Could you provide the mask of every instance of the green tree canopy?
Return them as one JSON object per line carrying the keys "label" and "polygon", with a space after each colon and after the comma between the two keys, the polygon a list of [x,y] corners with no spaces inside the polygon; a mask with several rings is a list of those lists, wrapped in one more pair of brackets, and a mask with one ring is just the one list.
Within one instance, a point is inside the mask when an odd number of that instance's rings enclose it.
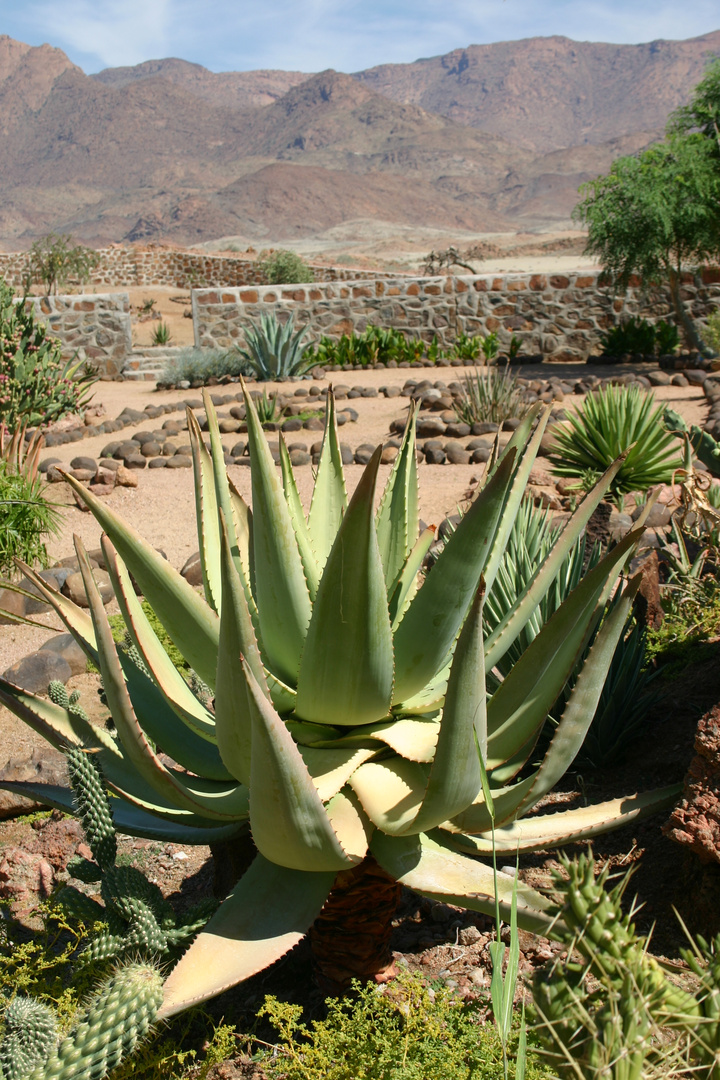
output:
{"label": "green tree canopy", "polygon": [[697,131],[713,142],[716,156],[720,156],[720,57],[710,64],[704,77],[696,87],[689,103],[675,111],[671,116],[668,126],[669,134],[686,134]]}
{"label": "green tree canopy", "polygon": [[715,157],[715,143],[699,133],[681,136],[677,135],[635,156],[620,158],[614,162],[608,174],[586,184],[580,190],[583,198],[573,212],[574,219],[588,226],[587,253],[597,256],[606,271],[620,288],[626,288],[633,275],[639,275],[646,284],[668,281],[677,322],[682,326],[690,346],[707,351],[683,303],[681,292],[681,276],[683,271],[717,256],[720,251],[720,174]]}

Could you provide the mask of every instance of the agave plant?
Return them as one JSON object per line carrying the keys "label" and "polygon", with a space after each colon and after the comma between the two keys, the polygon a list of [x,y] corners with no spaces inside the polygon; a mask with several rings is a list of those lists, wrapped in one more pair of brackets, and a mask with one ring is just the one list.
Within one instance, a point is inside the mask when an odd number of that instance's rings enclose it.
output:
{"label": "agave plant", "polygon": [[245,330],[246,348],[239,353],[248,363],[259,379],[270,380],[280,377],[302,374],[317,362],[304,355],[307,345],[301,340],[306,331],[306,327],[294,334],[294,319],[291,315],[285,323],[281,323],[274,314],[270,315],[262,312],[260,327],[253,325]]}
{"label": "agave plant", "polygon": [[554,444],[549,454],[554,472],[558,476],[581,477],[592,483],[620,454],[628,452],[610,487],[611,495],[622,505],[623,495],[633,491],[644,491],[656,484],[671,482],[673,471],[682,467],[682,459],[675,454],[676,441],[663,425],[663,405],[653,408],[654,396],[636,387],[623,387],[610,385],[587,395],[581,408],[569,415],[569,425],[554,428]]}
{"label": "agave plant", "polygon": [[[597,635],[541,764],[528,766],[547,714],[582,654],[642,530],[642,522],[583,578],[489,697],[484,673],[497,665],[542,599],[622,462],[615,463],[579,507],[510,614],[483,639],[483,596],[493,583],[550,413],[538,405],[514,432],[479,494],[424,580],[418,578],[435,531],[419,528],[414,419],[412,415],[376,512],[379,447],[348,503],[331,392],[311,507],[306,516],[282,438],[278,473],[251,399],[245,391],[251,465],[252,511],[227,479],[217,419],[206,394],[210,450],[189,410],[204,591],[201,597],[138,533],[79,483],[67,477],[104,529],[103,548],[115,594],[141,662],[117,652],[84,548],[75,541],[90,611],[86,612],[31,577],[100,669],[118,737],[88,725],[79,715],[0,680],[0,700],[57,745],[83,745],[95,753],[114,797],[112,814],[119,829],[204,843],[220,837],[235,843],[250,823],[256,859],[167,979],[163,1012],[166,1016],[213,995],[265,968],[298,942],[324,908],[325,926],[338,942],[360,904],[372,920],[378,898],[404,884],[427,896],[483,911],[495,911],[493,868],[473,856],[547,848],[586,837],[673,802],[679,787],[563,812],[525,817],[568,768],[583,741],[638,583],[626,582]],[[131,579],[136,582],[184,658],[214,693],[214,709],[197,698],[167,657],[142,610]],[[553,913],[550,901],[526,885],[517,886],[518,923],[528,929],[549,929]],[[68,809],[66,793],[17,783],[12,787]],[[501,910],[509,914],[514,880],[497,875]],[[482,791],[485,776],[492,792],[495,828]],[[157,744],[178,764],[168,767],[154,750]],[[341,924],[327,913],[343,911]],[[343,950],[356,944],[347,933]]]}

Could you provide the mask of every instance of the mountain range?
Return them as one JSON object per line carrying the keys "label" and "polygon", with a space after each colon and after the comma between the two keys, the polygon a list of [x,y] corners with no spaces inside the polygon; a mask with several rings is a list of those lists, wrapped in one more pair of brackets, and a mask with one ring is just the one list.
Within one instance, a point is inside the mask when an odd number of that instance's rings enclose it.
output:
{"label": "mountain range", "polygon": [[133,240],[172,241],[186,246],[232,235],[258,245],[296,240],[359,221],[480,234],[567,228],[579,184],[606,171],[616,156],[635,152],[661,137],[669,113],[687,100],[709,57],[720,53],[720,31],[689,40],[633,45],[579,43],[558,36],[471,47],[412,63],[384,65],[353,74],[268,71],[214,73],[178,58],[153,61],[87,75],[60,50],[45,44],[35,48],[0,35],[0,248],[17,251],[50,230],[68,232],[90,245]]}

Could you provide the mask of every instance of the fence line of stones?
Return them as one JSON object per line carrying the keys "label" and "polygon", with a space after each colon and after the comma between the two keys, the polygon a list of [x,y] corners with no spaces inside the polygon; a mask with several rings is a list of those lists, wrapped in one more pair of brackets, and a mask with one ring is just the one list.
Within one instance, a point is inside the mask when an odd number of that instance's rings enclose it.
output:
{"label": "fence line of stones", "polygon": [[[98,263],[89,275],[85,285],[118,287],[141,286],[163,286],[180,288],[240,286],[266,284],[267,279],[255,260],[240,256],[208,253],[150,246],[146,247],[119,246],[97,249]],[[21,289],[32,274],[30,252],[0,253],[0,277],[15,289]],[[386,276],[385,272],[336,267],[312,266],[316,281],[327,282],[350,280],[370,280]]]}
{"label": "fence line of stones", "polygon": [[[387,278],[383,280],[192,290],[193,321],[196,347],[225,348],[244,343],[244,329],[264,312],[275,312],[281,319],[293,315],[297,326],[307,326],[310,340],[363,331],[369,323],[398,329],[429,342],[436,336],[442,347],[448,347],[459,334],[484,335],[496,331],[505,347],[514,334],[522,340],[525,352],[554,362],[583,361],[599,348],[599,335],[628,316],[639,315],[655,322],[672,314],[669,290],[659,288],[648,294],[636,280],[623,296],[600,284],[600,271],[548,274],[467,275],[424,278]],[[720,306],[720,270],[708,269],[699,279],[686,274],[681,290],[692,317],[701,321]]]}

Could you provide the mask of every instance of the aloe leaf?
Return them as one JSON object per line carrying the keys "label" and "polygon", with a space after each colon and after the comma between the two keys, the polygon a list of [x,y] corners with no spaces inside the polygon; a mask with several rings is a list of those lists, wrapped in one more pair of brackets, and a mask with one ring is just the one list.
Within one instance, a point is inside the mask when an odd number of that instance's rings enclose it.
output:
{"label": "aloe leaf", "polygon": [[[482,793],[478,795],[477,799],[460,813],[455,815],[450,823],[452,832],[474,833],[490,832],[494,825],[501,824],[515,817],[518,809],[527,794],[532,788],[536,778],[534,773],[522,780],[502,788],[489,789],[493,806],[494,817]],[[443,823],[443,828],[447,828],[449,823]]]}
{"label": "aloe leaf", "polygon": [[95,730],[91,724],[73,712],[69,712],[60,706],[47,699],[25,691],[0,677],[0,702],[54,747],[63,750],[70,746],[81,746],[90,741],[94,743]]}
{"label": "aloe leaf", "polygon": [[402,702],[418,693],[444,664],[467,614],[479,584],[498,524],[513,472],[515,457],[514,452],[506,456],[461,521],[407,609],[395,633],[395,680],[394,703]]}
{"label": "aloe leaf", "polygon": [[164,985],[164,1001],[158,1017],[165,1018],[207,1000],[268,967],[297,944],[319,914],[332,886],[335,872],[304,872],[277,865],[259,855],[218,910],[172,970]]}
{"label": "aloe leaf", "polygon": [[0,679],[0,700],[17,716],[59,750],[63,750],[68,746],[81,746],[96,751],[107,782],[111,790],[142,806],[161,814],[176,813],[187,818],[188,811],[179,812],[176,801],[172,799],[163,801],[157,794],[151,802],[148,793],[148,786],[129,759],[122,744],[115,741],[107,731],[93,725],[74,712],[63,709],[47,699],[38,697]]}
{"label": "aloe leaf", "polygon": [[437,745],[430,771],[427,789],[414,826],[417,831],[425,832],[458,813],[474,800],[481,787],[480,762],[475,743],[485,757],[487,739],[485,676],[482,625],[482,612],[484,597],[484,581],[481,585],[459,638],[450,672]]}
{"label": "aloe leaf", "polygon": [[97,656],[97,646],[91,618],[87,612],[61,593],[48,587],[47,583],[28,565],[19,560],[17,564],[25,576],[36,586],[42,597],[49,603],[90,659],[96,662]]}
{"label": "aloe leaf", "polygon": [[256,680],[267,696],[268,692],[244,589],[233,560],[224,517],[221,513],[221,582],[224,599],[220,625],[215,704],[215,719],[217,743],[223,761],[232,774],[245,785],[249,785],[252,729],[252,712],[248,697],[247,685],[240,661],[241,656],[245,657]]}
{"label": "aloe leaf", "polygon": [[349,781],[350,786],[358,798],[364,811],[375,826],[383,832],[392,835],[402,835],[408,832],[417,832],[413,827],[427,787],[427,768],[397,756],[384,761],[371,761],[361,766],[354,772]]}
{"label": "aloe leaf", "polygon": [[379,447],[363,474],[344,517],[327,560],[319,586],[300,664],[297,687],[297,713],[307,721],[342,726],[355,726],[373,722],[387,715],[391,702],[393,683],[393,660],[392,637],[384,578],[374,525],[374,494],[381,451]]}
{"label": "aloe leaf", "polygon": [[67,474],[66,480],[88,506],[96,519],[105,531],[166,631],[190,665],[207,685],[214,687],[218,640],[219,620],[215,613],[180,574],[134,530],[77,480]]}
{"label": "aloe leaf", "polygon": [[[370,851],[381,866],[398,881],[424,896],[490,915],[495,915],[495,883],[492,868],[478,861],[467,858],[432,838],[422,835],[415,837],[389,836],[377,831],[371,840]],[[517,886],[518,904],[518,923],[524,929],[545,934],[554,922],[554,911],[550,901],[531,887],[521,883]],[[514,880],[502,874],[497,874],[497,889],[502,917],[510,921]]]}
{"label": "aloe leaf", "polygon": [[260,637],[268,665],[286,683],[294,686],[312,608],[307,584],[290,514],[268,445],[251,398],[243,385],[252,462],[251,469],[253,513],[253,556]]}
{"label": "aloe leaf", "polygon": [[326,810],[329,821],[343,848],[353,860],[361,861],[367,853],[374,828],[351,789],[347,787],[341,790],[327,803]]}
{"label": "aloe leaf", "polygon": [[407,561],[418,535],[418,482],[416,453],[415,424],[420,402],[414,402],[410,408],[401,446],[386,483],[376,521],[378,544],[383,565],[388,596]]}
{"label": "aloe leaf", "polygon": [[366,726],[358,734],[384,743],[402,757],[415,762],[431,762],[435,754],[440,728],[440,721],[435,717],[402,716],[398,718]]}
{"label": "aloe leaf", "polygon": [[326,803],[336,796],[356,770],[376,753],[376,749],[353,747],[328,749],[305,746],[300,746],[299,752],[316,789],[322,803]]}
{"label": "aloe leaf", "polygon": [[[176,731],[166,730],[153,736],[175,760],[191,769],[191,763],[182,761],[183,753],[201,755],[195,758],[193,771],[209,775],[205,770],[223,768],[215,745],[215,720],[212,714],[195,696],[165,651],[152,628],[137,598],[129,575],[107,537],[102,537],[102,544],[107,568],[122,615],[135,645],[152,675],[156,690],[185,725],[185,730],[178,726]],[[131,663],[126,666],[126,676],[129,680],[135,665]],[[178,757],[176,742],[181,748],[185,740],[186,748]],[[224,768],[222,773],[214,778],[230,779]]]}
{"label": "aloe leaf", "polygon": [[565,706],[562,717],[543,760],[534,777],[534,782],[514,811],[518,817],[523,815],[554,787],[570,766],[581,748],[598,706],[609,668],[631,611],[633,601],[641,584],[642,575],[638,574],[626,587],[603,622]]}
{"label": "aloe leaf", "polygon": [[528,480],[538,452],[547,424],[551,410],[549,406],[541,410],[536,429],[528,443],[527,439],[530,429],[528,424],[527,435],[515,444],[513,440],[521,431],[523,425],[516,429],[504,452],[517,445],[516,467],[498,525],[484,572],[487,593],[491,590],[499,568],[521,503],[526,493]]}
{"label": "aloe leaf", "polygon": [[590,518],[602,499],[624,462],[623,455],[609,467],[566,524],[557,540],[531,580],[523,583],[522,594],[507,616],[494,629],[485,642],[486,664],[488,670],[496,665],[524,627],[550,588],[568,554],[585,529]]}
{"label": "aloe leaf", "polygon": [[197,419],[191,409],[187,407],[186,411],[193,463],[197,529],[204,593],[207,602],[218,615],[222,597],[220,581],[220,551],[217,502],[212,458],[205,445]]}
{"label": "aloe leaf", "polygon": [[327,395],[325,427],[321,451],[308,520],[308,528],[319,568],[323,569],[340,526],[347,504],[347,498],[341,452],[338,439],[334,396],[330,387]]}
{"label": "aloe leaf", "polygon": [[416,586],[417,576],[421,569],[425,557],[430,549],[435,537],[435,526],[429,526],[422,532],[408,556],[396,580],[391,586],[388,593],[389,599],[389,610],[394,633],[403,616],[407,601],[412,598]]}
{"label": "aloe leaf", "polygon": [[548,814],[536,815],[518,820],[495,830],[494,835],[488,832],[480,835],[472,835],[443,832],[444,842],[457,849],[482,856],[492,854],[493,844],[498,852],[529,852],[559,847],[571,843],[584,841],[635,820],[672,808],[683,789],[682,783],[585,807]]}
{"label": "aloe leaf", "polygon": [[[234,823],[223,825],[208,822],[191,814],[187,814],[187,824],[181,824],[168,818],[159,817],[121,797],[113,796],[110,803],[113,821],[117,830],[129,835],[179,844],[207,845],[233,839],[247,829],[247,825]],[[0,789],[10,791],[42,804],[73,815],[78,811],[72,789],[44,783],[0,780]]]}
{"label": "aloe leaf", "polygon": [[251,551],[252,543],[252,511],[232,480],[228,477],[230,493],[230,499],[236,536],[238,541],[238,549],[243,568],[244,576],[249,583],[252,563]]}
{"label": "aloe leaf", "polygon": [[[515,664],[503,682],[493,695],[488,706],[488,770],[496,770],[507,763],[517,772],[529,753],[550,709],[557,698],[586,646],[589,636],[602,613],[602,595],[612,584],[638,539],[641,530],[633,530],[591,570],[552,616]],[[502,782],[510,778],[502,772],[495,774],[495,779]]]}
{"label": "aloe leaf", "polygon": [[263,693],[246,661],[242,660],[253,724],[252,738],[250,798],[250,818],[253,837],[260,853],[282,866],[315,871],[339,870],[352,864],[352,860],[346,855],[330,825],[324,806],[298,748],[284,724]]}
{"label": "aloe leaf", "polygon": [[300,498],[289,454],[282,433],[279,436],[280,460],[285,496],[293,525],[311,600],[314,602],[318,588],[319,572],[317,561],[312,546],[307,522]]}
{"label": "aloe leaf", "polygon": [[98,659],[107,701],[126,755],[142,779],[167,800],[192,811],[217,820],[237,819],[247,813],[247,793],[240,786],[218,787],[200,777],[179,778],[178,773],[165,767],[151,746],[138,722],[130,699],[105,610],[92,574],[87,555],[80,541],[76,538],[76,550],[98,644]]}

